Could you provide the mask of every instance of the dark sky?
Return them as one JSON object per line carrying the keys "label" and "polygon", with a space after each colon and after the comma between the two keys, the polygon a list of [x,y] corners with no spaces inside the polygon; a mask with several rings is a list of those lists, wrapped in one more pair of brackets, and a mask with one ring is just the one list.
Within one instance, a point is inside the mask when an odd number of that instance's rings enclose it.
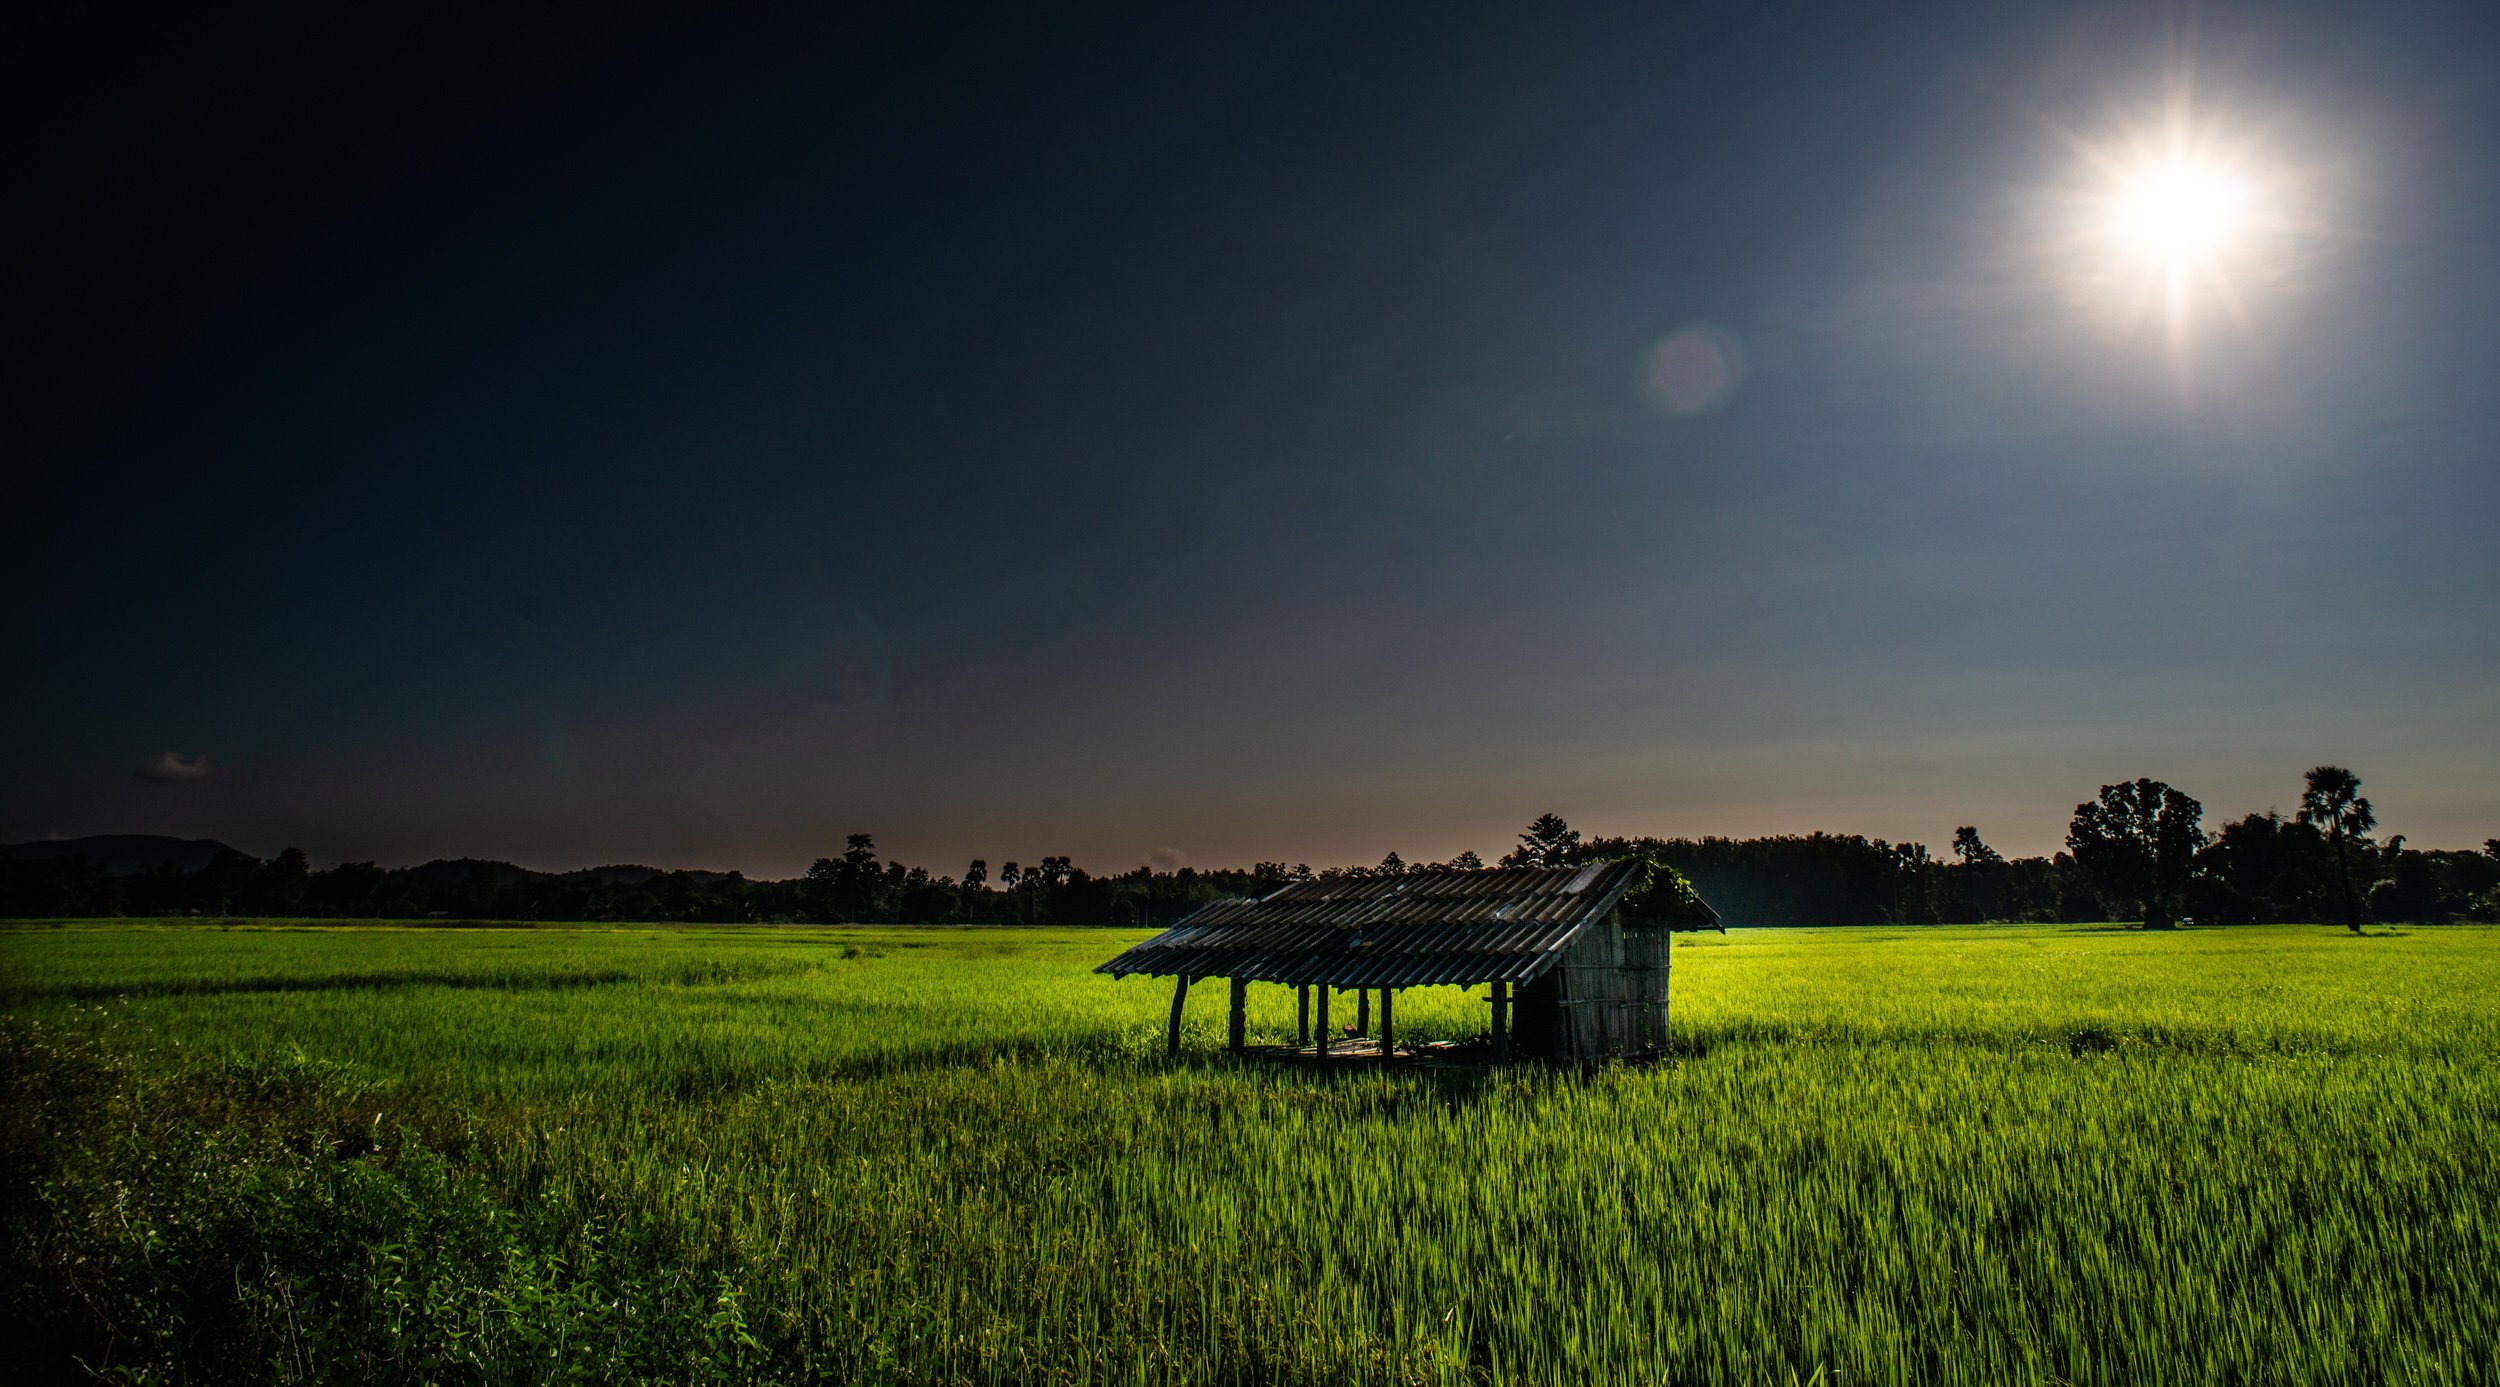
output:
{"label": "dark sky", "polygon": [[[859,829],[905,860],[1329,861],[1497,852],[1540,810],[1607,833],[1851,831],[1941,845],[1965,822],[2010,853],[2052,849],[2074,804],[2110,779],[2167,778],[2223,815],[2294,804],[2307,765],[2352,765],[2391,831],[2461,847],[2500,828],[2500,8],[2485,3],[2172,7],[1983,3],[1960,6],[1163,6],[1092,20],[926,8],[629,19],[598,9],[520,21],[341,6],[172,17],[103,8],[13,50],[5,572],[10,592],[0,839],[153,830],[393,863],[472,853],[556,868],[622,860],[789,873]],[[2276,220],[2185,320],[2154,313],[2074,243],[2092,158],[2180,105],[2266,182]]]}

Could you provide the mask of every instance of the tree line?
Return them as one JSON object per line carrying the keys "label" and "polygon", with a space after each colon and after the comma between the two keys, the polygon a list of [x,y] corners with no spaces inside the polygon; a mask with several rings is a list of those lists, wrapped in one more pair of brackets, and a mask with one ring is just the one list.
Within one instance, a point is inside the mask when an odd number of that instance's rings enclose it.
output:
{"label": "tree line", "polygon": [[[2077,809],[2062,853],[2006,859],[1965,825],[1942,856],[1920,843],[1826,833],[1748,838],[1584,837],[1556,814],[1538,817],[1499,866],[1564,866],[1636,856],[1688,883],[1728,926],[2139,920],[2156,927],[2187,920],[2218,923],[2500,920],[2500,839],[2475,852],[2415,850],[2399,835],[2379,840],[2371,808],[2348,769],[2314,768],[2296,814],[2252,813],[2208,833],[2195,799],[2151,778],[2110,784]],[[1094,876],[1063,855],[991,866],[977,858],[955,876],[879,858],[872,835],[861,833],[793,879],[622,866],[552,874],[487,860],[440,861],[397,870],[359,861],[317,871],[296,848],[263,860],[228,848],[195,872],[164,865],[124,874],[74,856],[0,862],[0,914],[11,917],[214,916],[559,921],[943,923],[1046,926],[1171,924],[1213,899],[1266,894],[1292,881],[1485,866],[1472,850],[1445,862],[1409,864],[1393,851],[1378,865],[1321,868],[1268,861],[1237,869],[1176,868]]]}
{"label": "tree line", "polygon": [[2008,859],[1986,844],[1974,826],[1958,826],[1946,856],[1918,844],[1827,834],[1746,839],[1593,839],[1583,843],[1550,814],[1522,837],[1528,857],[1574,860],[1645,853],[1681,872],[1730,925],[2137,921],[2155,929],[2190,920],[2211,923],[2338,922],[2357,932],[2364,921],[2431,923],[2459,920],[2500,921],[2500,839],[2486,840],[2481,852],[2412,849],[2401,834],[2378,839],[2373,811],[2350,769],[2322,765],[2308,771],[2296,813],[2251,813],[2208,832],[2198,800],[2150,777],[2108,785],[2074,811],[2062,853]]}
{"label": "tree line", "polygon": [[438,861],[398,870],[358,861],[316,871],[297,848],[264,860],[227,848],[195,872],[162,865],[123,874],[77,856],[0,862],[0,916],[19,918],[210,916],[509,921],[664,921],[706,923],[946,923],[1012,925],[1170,924],[1210,900],[1274,890],[1293,874],[1276,863],[1245,870],[1135,871],[1098,878],[1064,857],[1004,863],[993,877],[985,861],[974,860],[959,878],[879,858],[870,834],[853,834],[841,854],[818,859],[801,877],[751,880],[742,874],[619,866],[553,875],[487,860]]}

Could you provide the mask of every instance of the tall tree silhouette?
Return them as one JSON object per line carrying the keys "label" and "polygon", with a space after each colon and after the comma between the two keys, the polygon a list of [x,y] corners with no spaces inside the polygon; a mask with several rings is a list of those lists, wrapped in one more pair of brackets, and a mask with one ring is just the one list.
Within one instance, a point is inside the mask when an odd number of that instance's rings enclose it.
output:
{"label": "tall tree silhouette", "polygon": [[1948,877],[1944,894],[1959,914],[1980,919],[2000,919],[2005,909],[2006,888],[2012,872],[2002,855],[1982,840],[1975,826],[1965,825],[1956,827],[1952,847],[1960,862],[1958,873]]}
{"label": "tall tree silhouette", "polygon": [[1520,836],[1520,846],[1502,859],[1502,866],[1554,867],[1575,864],[1580,858],[1581,835],[1559,816],[1550,812],[1540,815]]}
{"label": "tall tree silhouette", "polygon": [[985,859],[975,858],[967,865],[959,891],[958,914],[966,920],[977,920],[981,912],[980,907],[985,895],[988,878],[988,866]]}
{"label": "tall tree silhouette", "polygon": [[1956,828],[1952,848],[1966,867],[1986,863],[2000,863],[2004,860],[2000,854],[1982,840],[1974,826],[1965,825]]}
{"label": "tall tree silhouette", "polygon": [[2204,836],[2200,826],[2202,807],[2196,800],[2157,780],[2143,779],[2102,786],[2095,801],[2078,805],[2066,839],[2076,861],[2092,878],[2104,896],[2138,903],[2146,928],[2167,928],[2173,924]]}
{"label": "tall tree silhouette", "polygon": [[2352,887],[2347,856],[2347,839],[2366,835],[2376,824],[2370,802],[2359,794],[2361,782],[2348,768],[2320,765],[2306,772],[2306,783],[2296,820],[2325,828],[2333,844],[2348,931],[2360,933],[2357,902]]}

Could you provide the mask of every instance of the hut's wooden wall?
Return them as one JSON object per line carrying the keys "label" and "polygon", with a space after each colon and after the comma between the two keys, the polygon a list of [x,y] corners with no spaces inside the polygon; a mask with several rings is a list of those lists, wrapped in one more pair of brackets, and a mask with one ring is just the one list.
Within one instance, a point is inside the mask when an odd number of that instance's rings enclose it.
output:
{"label": "hut's wooden wall", "polygon": [[1587,1061],[1657,1052],[1667,1045],[1671,936],[1663,929],[1625,930],[1617,913],[1582,933],[1552,970],[1520,991],[1515,1036],[1521,1054],[1561,1060]]}

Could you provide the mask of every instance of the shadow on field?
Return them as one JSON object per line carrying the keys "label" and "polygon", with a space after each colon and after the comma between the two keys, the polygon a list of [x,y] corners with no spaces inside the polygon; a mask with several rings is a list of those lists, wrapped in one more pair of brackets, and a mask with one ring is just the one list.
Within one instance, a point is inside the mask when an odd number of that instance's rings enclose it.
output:
{"label": "shadow on field", "polygon": [[[1949,1025],[1918,1027],[1863,1027],[1838,1022],[1802,1025],[1778,1022],[1747,1022],[1676,1032],[1660,1059],[1677,1063],[1704,1060],[1721,1050],[1773,1053],[1815,1051],[1916,1054],[1953,1050],[2009,1056],[2060,1053],[2077,1060],[2176,1057],[2227,1059],[2380,1055],[2389,1049],[2383,1039],[2359,1039],[2335,1030],[2152,1021],[2130,1023],[2089,1016],[2074,1016],[2015,1026]],[[2450,1053],[2451,1043],[2418,1037],[2407,1047],[2416,1053]],[[2480,1053],[2477,1042],[2465,1042],[2463,1053]]]}
{"label": "shadow on field", "polygon": [[2220,931],[2245,928],[2241,926],[2207,924],[2178,924],[2155,928],[2136,923],[2112,922],[2089,924],[2063,924],[2053,927],[2060,934],[2115,934],[2165,938],[2215,934]]}
{"label": "shadow on field", "polygon": [[1118,1032],[1107,1030],[1097,1035],[1049,1040],[1007,1038],[904,1043],[815,1058],[790,1070],[725,1068],[680,1071],[654,1081],[655,1087],[681,1099],[708,1099],[735,1095],[775,1077],[853,1082],[909,1078],[943,1072],[1011,1071],[1028,1067],[1070,1066],[1106,1080],[1156,1080],[1173,1076],[1246,1078],[1263,1081],[1269,1090],[1333,1090],[1346,1085],[1378,1084],[1386,1103],[1419,1101],[1425,1096],[1455,1104],[1530,1073],[1571,1073],[1572,1067],[1528,1064],[1488,1065],[1395,1065],[1384,1071],[1376,1062],[1312,1065],[1269,1062],[1219,1051],[1187,1053],[1177,1059],[1133,1048]]}
{"label": "shadow on field", "polygon": [[1570,1074],[1573,1067],[1507,1063],[1409,1063],[1402,1060],[1385,1067],[1373,1060],[1349,1060],[1331,1063],[1281,1062],[1267,1057],[1218,1052],[1185,1056],[1177,1062],[1153,1056],[1134,1061],[1146,1069],[1206,1075],[1244,1075],[1266,1080],[1274,1093],[1289,1090],[1335,1091],[1351,1086],[1374,1095],[1373,1106],[1391,1112],[1403,1105],[1425,1102],[1454,1108],[1488,1097],[1518,1080],[1525,1073]]}
{"label": "shadow on field", "polygon": [[434,987],[465,990],[528,992],[575,990],[638,982],[735,981],[734,977],[704,978],[651,977],[619,970],[525,976],[494,976],[467,972],[401,970],[322,976],[267,976],[225,979],[172,979],[0,989],[0,1002],[14,1003],[41,1000],[95,1001],[167,997],[395,990]]}

